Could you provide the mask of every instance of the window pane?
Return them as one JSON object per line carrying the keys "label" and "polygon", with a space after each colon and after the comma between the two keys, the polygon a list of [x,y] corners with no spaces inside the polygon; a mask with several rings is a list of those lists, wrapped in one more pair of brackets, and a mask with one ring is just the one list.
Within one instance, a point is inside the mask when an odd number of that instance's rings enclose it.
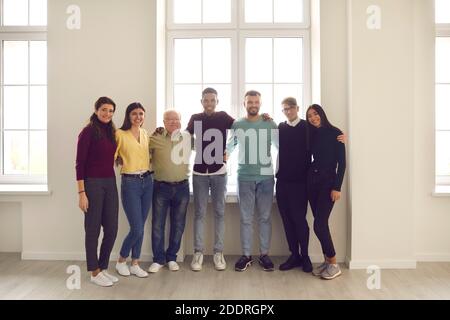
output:
{"label": "window pane", "polygon": [[28,135],[26,131],[4,131],[4,174],[28,174]]}
{"label": "window pane", "polygon": [[216,111],[224,111],[231,115],[232,98],[231,91],[231,83],[230,85],[210,84],[204,84],[203,89],[207,87],[211,87],[217,90],[219,103],[216,108]]}
{"label": "window pane", "polygon": [[28,86],[4,86],[4,125],[5,129],[28,129]]}
{"label": "window pane", "polygon": [[43,26],[47,25],[47,0],[30,0],[30,25],[35,26]]}
{"label": "window pane", "polygon": [[450,175],[450,147],[449,149],[450,141],[450,132],[443,131],[445,132],[436,132],[436,146],[437,150],[436,159],[436,167],[437,175]]}
{"label": "window pane", "polygon": [[28,41],[4,41],[4,83],[7,85],[24,84],[28,84]]}
{"label": "window pane", "polygon": [[245,81],[249,83],[260,83],[269,82],[269,83],[273,81],[272,72],[272,38],[247,38],[246,41],[245,51],[246,49],[245,58]]}
{"label": "window pane", "polygon": [[30,129],[47,129],[47,86],[31,86],[30,89]]}
{"label": "window pane", "polygon": [[[267,114],[273,115],[273,85],[269,84],[247,84],[246,87],[246,91],[253,90],[255,90],[261,93],[261,105],[260,114],[265,113],[269,113]],[[241,115],[246,115],[246,111],[241,102],[241,108],[242,112]],[[244,97],[242,97],[242,101],[244,101]]]}
{"label": "window pane", "polygon": [[47,84],[47,45],[46,41],[31,41],[30,44],[30,84]]}
{"label": "window pane", "polygon": [[201,0],[174,0],[173,3],[174,9],[173,7],[174,15],[174,23],[201,23]]}
{"label": "window pane", "polygon": [[281,110],[282,106],[281,105],[282,100],[288,97],[295,97],[300,108],[299,115],[300,118],[304,119],[305,117],[303,113],[304,108],[302,108],[303,104],[303,86],[299,84],[291,84],[287,85],[283,84],[283,85],[276,84],[274,87],[274,112],[273,117],[277,124],[286,120],[285,116]]}
{"label": "window pane", "polygon": [[231,0],[203,0],[203,23],[231,23]]}
{"label": "window pane", "polygon": [[175,71],[175,83],[201,83],[201,39],[175,39],[174,49],[175,51],[175,59],[174,63]]}
{"label": "window pane", "polygon": [[275,0],[274,7],[274,23],[299,23],[303,22],[303,4],[304,6],[303,0]]}
{"label": "window pane", "polygon": [[273,23],[273,4],[272,0],[245,0],[245,23]]}
{"label": "window pane", "polygon": [[204,39],[203,42],[203,71],[204,75],[203,80],[204,82],[217,83],[231,83],[231,40],[228,38],[219,38],[217,39]]}
{"label": "window pane", "polygon": [[17,26],[19,25],[24,26],[28,25],[28,0],[3,0],[3,24],[6,26]]}
{"label": "window pane", "polygon": [[274,76],[275,82],[282,83],[302,83],[303,45],[302,38],[276,38],[274,41]]}
{"label": "window pane", "polygon": [[35,132],[30,132],[30,174],[34,174],[43,175],[47,173],[47,136],[46,131],[39,131]]}
{"label": "window pane", "polygon": [[436,6],[435,4],[436,10],[436,16],[435,14],[436,19],[436,23],[450,23],[450,0],[435,0]]}
{"label": "window pane", "polygon": [[181,118],[182,128],[185,129],[186,128],[190,118],[193,113],[199,113],[203,111],[201,103],[201,99],[202,85],[175,85],[174,92],[174,108],[181,113]]}
{"label": "window pane", "polygon": [[436,40],[436,83],[450,83],[450,37],[437,37]]}

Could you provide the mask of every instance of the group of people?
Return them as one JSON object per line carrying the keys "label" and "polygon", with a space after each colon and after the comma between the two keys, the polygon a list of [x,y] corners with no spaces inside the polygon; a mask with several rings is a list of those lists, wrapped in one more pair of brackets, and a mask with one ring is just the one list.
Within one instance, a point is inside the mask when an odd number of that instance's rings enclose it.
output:
{"label": "group of people", "polygon": [[[345,137],[340,130],[330,124],[322,107],[315,104],[307,108],[306,121],[299,118],[299,107],[295,98],[285,98],[280,105],[287,120],[277,126],[268,114],[260,115],[261,95],[258,91],[248,91],[244,98],[245,117],[236,120],[226,113],[214,110],[219,102],[217,90],[207,87],[202,93],[203,112],[192,115],[186,130],[181,130],[180,114],[174,110],[164,112],[164,126],[150,135],[142,128],[145,118],[145,108],[139,103],[132,103],[127,108],[122,126],[116,130],[112,120],[117,105],[108,97],[98,98],[89,122],[79,135],[77,148],[76,169],[80,208],[84,213],[86,259],[92,282],[100,286],[111,286],[120,280],[107,271],[111,252],[117,235],[118,225],[118,194],[113,164],[121,166],[121,202],[131,229],[123,241],[116,267],[118,275],[144,278],[149,275],[139,264],[146,220],[152,208],[151,231],[153,261],[147,272],[156,273],[166,265],[172,271],[180,270],[176,260],[185,226],[190,195],[189,184],[189,163],[191,151],[196,150],[192,175],[194,203],[194,250],[191,266],[192,271],[202,271],[204,252],[204,229],[208,200],[210,195],[214,214],[214,266],[216,270],[225,270],[224,245],[225,225],[224,221],[228,174],[226,163],[234,149],[238,148],[238,196],[240,212],[240,234],[242,255],[235,264],[235,271],[245,271],[252,263],[253,220],[256,211],[259,228],[260,255],[257,261],[265,271],[274,271],[274,265],[269,256],[271,237],[271,217],[274,189],[290,252],[289,259],[278,267],[283,271],[299,267],[325,279],[333,279],[342,274],[337,262],[328,222],[334,203],[339,200],[345,169]],[[325,261],[314,269],[308,254],[309,229],[306,217],[308,201],[314,215],[314,230],[322,246]],[[278,148],[277,169],[273,169],[271,146]],[[170,219],[169,244],[165,246],[165,234],[167,213]],[[98,255],[98,239],[103,226],[103,237]],[[131,264],[127,263],[131,253]]]}

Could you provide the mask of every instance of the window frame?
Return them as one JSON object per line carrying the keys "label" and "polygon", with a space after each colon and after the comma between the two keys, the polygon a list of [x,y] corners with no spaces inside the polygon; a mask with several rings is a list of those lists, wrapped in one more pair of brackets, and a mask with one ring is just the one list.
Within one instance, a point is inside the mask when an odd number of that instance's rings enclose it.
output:
{"label": "window frame", "polygon": [[[3,70],[3,53],[4,41],[43,41],[47,42],[47,26],[3,26],[3,0],[0,0],[0,185],[23,184],[34,184],[38,185],[47,184],[48,178],[48,171],[46,175],[17,174],[5,175],[3,171],[4,167],[3,159],[4,157],[4,112],[3,108],[4,102],[4,96],[3,91],[4,87]],[[48,138],[48,125],[46,129],[31,129],[29,128],[21,130],[8,129],[7,131],[26,131],[29,138],[30,132],[34,131],[39,132],[45,131]],[[28,144],[28,156],[30,153],[30,144]],[[28,123],[30,123],[30,114],[28,114]],[[48,88],[48,82],[45,86]],[[47,154],[48,152],[48,143],[47,145]],[[30,87],[29,83],[26,87]],[[47,161],[47,169],[48,167],[48,159]]]}
{"label": "window frame", "polygon": [[[245,23],[244,0],[232,0],[232,22],[227,24],[173,24],[173,0],[166,0],[166,24],[165,28],[166,72],[165,76],[166,88],[165,93],[166,103],[165,110],[174,106],[174,39],[220,38],[222,37],[231,38],[232,45],[231,52],[231,75],[232,79],[230,115],[235,118],[241,117],[244,111],[242,105],[243,97],[245,93],[245,39],[249,37],[288,38],[303,38],[303,101],[302,112],[306,112],[306,106],[312,103],[312,62],[311,51],[312,47],[311,40],[311,0],[304,0],[304,23]],[[233,191],[238,183],[229,177],[236,174],[236,170],[228,170],[228,185]],[[192,114],[202,112],[200,101],[200,91],[199,98],[198,111],[193,111]],[[275,161],[273,165],[275,170]]]}
{"label": "window frame", "polygon": [[[249,23],[245,22],[245,0],[239,0],[239,25],[240,29],[276,29],[274,30],[281,29],[309,29],[311,25],[311,0],[303,0],[304,5],[303,12],[303,23],[281,23],[277,22],[269,23]],[[276,0],[272,0],[273,2],[273,7],[274,9],[274,4]],[[274,15],[274,10],[271,14]]]}
{"label": "window frame", "polygon": [[[446,37],[450,38],[450,23],[446,24],[436,24],[436,33],[435,38]],[[441,186],[450,186],[450,175],[438,175],[437,169],[436,167],[435,174],[436,185]],[[439,130],[435,123],[435,141],[437,141],[437,133],[440,132],[450,132],[450,130]],[[435,162],[437,167],[437,145],[435,153],[436,157],[436,161]],[[438,84],[435,79],[435,88],[436,90]]]}

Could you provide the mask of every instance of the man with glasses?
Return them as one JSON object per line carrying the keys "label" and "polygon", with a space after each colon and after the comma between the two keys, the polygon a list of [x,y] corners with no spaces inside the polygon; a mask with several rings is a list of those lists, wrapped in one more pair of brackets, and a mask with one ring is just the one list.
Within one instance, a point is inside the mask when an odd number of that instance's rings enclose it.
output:
{"label": "man with glasses", "polygon": [[[302,267],[303,271],[308,273],[312,271],[312,264],[308,254],[309,238],[309,227],[306,219],[307,209],[307,201],[306,180],[308,167],[311,161],[311,156],[309,150],[309,139],[308,135],[307,122],[299,117],[299,107],[295,98],[289,97],[282,101],[282,110],[288,121],[280,123],[278,127],[279,131],[279,139],[278,170],[276,174],[277,181],[276,186],[276,195],[277,203],[284,227],[286,237],[291,254],[286,262],[282,263],[278,268],[282,271],[290,270],[296,267]],[[343,135],[338,137],[338,141],[345,142],[345,136]]]}

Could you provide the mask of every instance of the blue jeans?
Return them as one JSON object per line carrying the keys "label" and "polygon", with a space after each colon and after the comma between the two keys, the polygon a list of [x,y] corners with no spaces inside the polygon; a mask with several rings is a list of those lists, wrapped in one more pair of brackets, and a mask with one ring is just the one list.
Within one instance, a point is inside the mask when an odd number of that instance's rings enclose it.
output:
{"label": "blue jeans", "polygon": [[[153,201],[152,222],[152,239],[153,261],[162,265],[170,261],[176,261],[177,253],[180,249],[181,241],[185,226],[186,218],[186,214],[190,196],[189,191],[189,182],[187,181],[180,184],[174,185],[162,182],[155,181]],[[170,224],[169,247],[165,251],[165,228],[167,213],[170,208]]]}
{"label": "blue jeans", "polygon": [[250,256],[252,249],[253,227],[253,221],[255,206],[258,214],[257,216],[259,227],[260,254],[263,255],[268,254],[271,240],[271,211],[273,203],[274,183],[273,177],[262,181],[238,181],[238,194],[241,219],[240,229],[241,243],[243,255]]}
{"label": "blue jeans", "polygon": [[147,217],[152,204],[153,190],[153,176],[149,175],[143,178],[129,177],[122,175],[121,186],[122,204],[130,226],[130,230],[123,242],[120,252],[121,257],[127,258],[131,252],[132,259],[139,259],[141,254],[141,250],[144,234],[144,228]]}
{"label": "blue jeans", "polygon": [[209,190],[211,189],[212,206],[213,206],[215,221],[215,236],[214,253],[223,252],[224,233],[225,227],[224,222],[225,202],[227,178],[226,174],[222,175],[213,175],[209,176],[193,175],[193,187],[195,212],[194,221],[194,252],[204,252],[204,243],[203,239],[204,233],[204,222],[207,209]]}

